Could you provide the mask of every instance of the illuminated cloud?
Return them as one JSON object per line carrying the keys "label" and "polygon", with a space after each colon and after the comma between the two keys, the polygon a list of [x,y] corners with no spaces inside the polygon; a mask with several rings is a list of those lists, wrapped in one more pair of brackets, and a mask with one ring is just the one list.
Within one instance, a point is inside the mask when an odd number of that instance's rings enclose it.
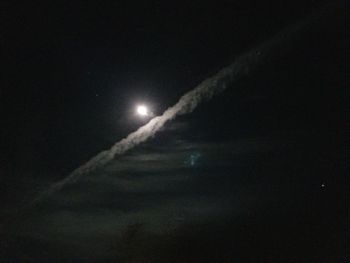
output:
{"label": "illuminated cloud", "polygon": [[[64,179],[54,184],[34,200],[32,204],[36,203],[46,196],[59,190],[67,184],[76,182],[80,177],[90,173],[98,168],[103,166],[117,156],[122,154],[154,136],[168,121],[172,120],[178,116],[190,113],[201,103],[210,99],[224,90],[242,77],[246,75],[269,58],[276,56],[285,47],[284,43],[307,24],[318,18],[321,13],[300,22],[284,31],[278,35],[249,52],[238,57],[235,62],[219,71],[217,74],[205,80],[192,90],[183,95],[175,105],[167,109],[162,115],[152,118],[148,123],[137,130],[131,133],[125,138],[116,143],[108,150],[102,151],[87,162],[76,169]],[[144,114],[148,110],[143,108],[139,110]]]}

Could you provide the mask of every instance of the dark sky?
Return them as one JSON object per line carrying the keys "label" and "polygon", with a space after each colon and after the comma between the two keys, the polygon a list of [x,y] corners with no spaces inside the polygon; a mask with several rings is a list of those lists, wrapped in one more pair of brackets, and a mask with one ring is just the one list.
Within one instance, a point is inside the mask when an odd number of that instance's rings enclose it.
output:
{"label": "dark sky", "polygon": [[[0,175],[1,224],[0,257],[9,262],[350,262],[350,236],[349,184],[346,145],[347,130],[346,121],[350,67],[349,60],[350,31],[347,1],[275,1],[238,1],[177,3],[142,1],[90,3],[76,1],[63,3],[27,4],[3,3],[1,19],[2,75],[0,86],[1,106],[1,152]],[[187,92],[247,51],[267,41],[280,32],[286,36],[290,33],[290,26],[301,20],[307,21],[304,26],[280,43],[278,48],[257,68],[231,85],[226,91],[200,106],[191,114],[182,116],[169,123],[153,138],[114,160],[75,183],[50,196],[36,207],[24,213],[16,211],[53,183],[64,178],[74,169],[102,150],[106,149],[147,122],[134,115],[135,105],[141,102],[149,105],[158,116]]]}

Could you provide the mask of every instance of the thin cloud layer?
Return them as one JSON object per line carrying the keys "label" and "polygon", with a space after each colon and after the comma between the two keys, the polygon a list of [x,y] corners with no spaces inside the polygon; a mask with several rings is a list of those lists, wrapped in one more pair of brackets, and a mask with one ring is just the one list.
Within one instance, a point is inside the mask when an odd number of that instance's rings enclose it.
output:
{"label": "thin cloud layer", "polygon": [[217,74],[205,80],[192,90],[183,95],[175,105],[169,108],[160,116],[155,117],[146,124],[130,134],[125,138],[115,144],[108,150],[102,151],[87,162],[76,169],[72,173],[62,180],[54,184],[36,198],[32,203],[32,206],[47,196],[59,190],[67,184],[73,183],[83,176],[88,174],[103,166],[116,157],[123,154],[129,150],[153,137],[168,121],[172,120],[178,116],[190,113],[201,103],[210,99],[223,91],[228,87],[232,87],[233,83],[249,73],[269,58],[276,56],[285,47],[284,43],[292,37],[307,25],[312,22],[320,16],[323,12],[319,12],[285,30],[280,34],[276,36],[249,52],[237,58],[235,62],[219,71]]}

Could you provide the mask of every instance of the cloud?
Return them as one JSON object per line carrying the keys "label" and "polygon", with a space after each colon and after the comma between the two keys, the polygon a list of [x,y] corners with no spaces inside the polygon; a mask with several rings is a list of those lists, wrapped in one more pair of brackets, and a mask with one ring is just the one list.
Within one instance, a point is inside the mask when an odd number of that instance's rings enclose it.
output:
{"label": "cloud", "polygon": [[[77,184],[73,184],[52,196],[46,203],[48,211],[65,210],[86,213],[93,213],[97,211],[115,211],[123,214],[151,208],[167,202],[178,202],[175,200],[188,200],[200,198],[203,194],[213,199],[231,196],[236,194],[242,185],[241,180],[250,180],[241,170],[250,165],[249,159],[255,159],[260,155],[278,148],[278,144],[266,138],[259,139],[242,139],[238,141],[219,144],[211,143],[189,143],[184,140],[175,142],[171,141],[161,146],[147,145],[120,158],[113,161],[101,169],[84,178]],[[196,165],[192,167],[187,161],[191,152],[200,152],[201,156]],[[235,166],[235,173],[231,172]],[[181,201],[184,205],[187,201]],[[165,146],[167,151],[163,152]]]}
{"label": "cloud", "polygon": [[230,65],[224,68],[211,77],[206,79],[196,87],[182,96],[174,106],[170,107],[161,115],[153,118],[148,123],[118,142],[113,145],[109,150],[102,151],[87,162],[76,169],[64,179],[55,183],[45,191],[38,196],[30,205],[34,205],[46,197],[68,184],[74,183],[82,177],[105,165],[116,157],[121,155],[143,142],[153,137],[157,132],[161,130],[166,123],[174,119],[178,116],[190,113],[201,103],[211,99],[214,96],[222,92],[228,87],[232,87],[235,82],[248,74],[261,64],[266,63],[267,59],[277,56],[286,47],[285,43],[308,24],[317,19],[323,12],[319,12],[305,19],[286,29],[280,34],[272,38],[256,48],[240,56]]}

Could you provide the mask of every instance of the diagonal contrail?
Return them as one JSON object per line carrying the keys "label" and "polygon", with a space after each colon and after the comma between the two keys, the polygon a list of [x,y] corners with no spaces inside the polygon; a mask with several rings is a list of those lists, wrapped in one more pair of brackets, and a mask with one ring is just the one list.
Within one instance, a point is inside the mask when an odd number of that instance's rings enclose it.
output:
{"label": "diagonal contrail", "polygon": [[86,175],[107,163],[117,156],[122,154],[152,137],[169,121],[180,115],[186,114],[191,112],[202,102],[210,99],[215,95],[223,91],[233,83],[250,72],[269,58],[274,58],[284,50],[286,49],[288,41],[306,26],[318,19],[323,14],[324,8],[320,11],[301,21],[293,26],[286,29],[283,32],[249,52],[238,57],[235,62],[219,71],[217,74],[205,80],[192,90],[183,95],[175,105],[169,108],[160,116],[155,117],[146,124],[134,132],[130,133],[127,137],[114,144],[110,149],[101,152],[79,167],[72,172],[64,179],[55,183],[45,191],[40,194],[30,205],[34,205],[41,201],[42,199],[59,190],[67,184],[73,183],[83,176]]}

